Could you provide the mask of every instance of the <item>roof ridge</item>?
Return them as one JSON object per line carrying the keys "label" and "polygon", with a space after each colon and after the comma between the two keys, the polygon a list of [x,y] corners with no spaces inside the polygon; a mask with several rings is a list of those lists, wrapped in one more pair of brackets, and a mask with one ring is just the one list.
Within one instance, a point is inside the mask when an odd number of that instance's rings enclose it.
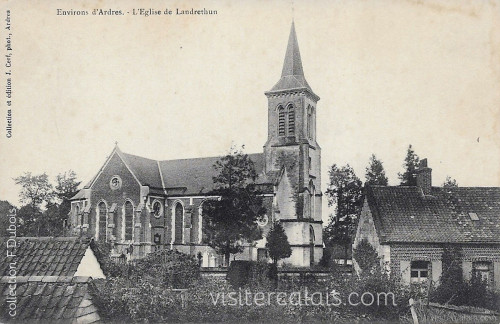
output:
{"label": "roof ridge", "polygon": [[[94,279],[90,276],[16,276],[16,283],[34,282],[53,283],[86,283]],[[12,276],[0,276],[0,283],[8,283],[12,280]]]}
{"label": "roof ridge", "polygon": [[[161,160],[159,161],[160,163],[163,162],[177,161],[188,160],[192,160],[207,159],[220,158],[225,156],[227,155],[220,155],[216,156],[199,157],[189,158],[175,159],[165,160]],[[250,156],[255,155],[262,155],[265,153],[246,153],[246,155]]]}
{"label": "roof ridge", "polygon": [[157,162],[162,160],[158,160],[145,157],[133,154],[122,152],[121,153],[127,156],[139,158],[147,160],[154,162]]}
{"label": "roof ridge", "polygon": [[[140,158],[148,160],[154,162],[160,162],[175,161],[186,160],[203,159],[218,158],[226,156],[224,155],[209,156],[203,157],[183,158],[179,159],[166,159],[168,160],[162,159],[161,160],[153,159],[137,155],[124,152],[120,152],[123,154],[128,156]],[[262,155],[263,153],[256,152],[254,153],[246,153],[246,155]]]}
{"label": "roof ridge", "polygon": [[[82,241],[80,236],[75,236],[57,237],[47,236],[43,237],[27,236],[20,236],[16,237],[16,240],[28,240],[47,241]],[[90,239],[86,239],[89,240],[90,242]]]}

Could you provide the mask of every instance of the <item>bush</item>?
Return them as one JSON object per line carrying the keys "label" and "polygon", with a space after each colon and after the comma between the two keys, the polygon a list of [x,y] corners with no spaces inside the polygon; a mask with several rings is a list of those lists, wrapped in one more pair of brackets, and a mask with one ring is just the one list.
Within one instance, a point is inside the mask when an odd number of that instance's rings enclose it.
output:
{"label": "bush", "polygon": [[145,280],[141,280],[133,282],[124,278],[113,278],[105,280],[96,280],[91,291],[94,302],[98,307],[100,315],[106,320],[113,323],[146,322],[153,322],[178,321],[185,317],[185,309],[182,308],[182,302],[181,293],[169,289],[165,289]]}
{"label": "bush", "polygon": [[500,309],[500,294],[488,289],[487,284],[478,277],[474,276],[469,280],[463,279],[462,260],[462,249],[459,247],[444,247],[442,256],[443,272],[441,277],[439,286],[431,293],[430,297],[432,301],[442,304],[450,304],[458,306],[470,306],[481,307],[496,310]]}
{"label": "bush", "polygon": [[355,258],[358,265],[362,272],[380,271],[380,259],[377,252],[373,246],[364,238],[354,249]]}
{"label": "bush", "polygon": [[227,275],[227,279],[233,288],[238,288],[250,285],[250,286],[268,288],[275,287],[278,276],[278,271],[276,265],[265,262],[261,262],[241,260],[236,260],[231,262]]}
{"label": "bush", "polygon": [[248,283],[250,275],[252,261],[236,260],[231,262],[227,274],[227,279],[232,286],[236,288],[242,287]]}
{"label": "bush", "polygon": [[149,282],[163,288],[188,288],[195,284],[200,276],[200,271],[198,261],[195,257],[173,250],[163,250],[150,254],[146,257],[134,261],[128,275],[130,279],[135,280],[141,279]]}
{"label": "bush", "polygon": [[112,260],[110,256],[112,248],[111,243],[107,242],[96,241],[92,240],[90,245],[100,265],[103,272],[106,277],[128,277],[131,265],[125,262],[121,263],[117,263],[116,261]]}
{"label": "bush", "polygon": [[322,257],[319,262],[319,266],[324,268],[328,268],[333,262],[332,261],[332,256],[331,249],[327,248],[324,248]]}

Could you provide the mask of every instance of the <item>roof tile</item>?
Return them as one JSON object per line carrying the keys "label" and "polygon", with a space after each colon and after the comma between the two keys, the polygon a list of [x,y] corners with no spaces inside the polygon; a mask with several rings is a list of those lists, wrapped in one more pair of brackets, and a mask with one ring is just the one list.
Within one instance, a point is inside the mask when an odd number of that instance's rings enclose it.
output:
{"label": "roof tile", "polygon": [[[500,188],[494,187],[465,187],[449,188],[433,187],[429,196],[423,196],[421,191],[418,187],[396,186],[367,186],[366,193],[369,205],[375,220],[377,230],[384,241],[389,242],[475,243],[500,243]],[[470,218],[469,212],[477,213],[479,220],[475,221]]]}
{"label": "roof tile", "polygon": [[[75,237],[55,238],[44,238],[22,237],[17,240],[16,258],[17,276],[73,276],[84,255],[86,250],[89,246],[90,240],[87,239],[83,240]],[[10,258],[6,258],[7,250],[6,240],[9,238],[0,238],[0,250],[2,261],[0,264],[0,276],[8,276]]]}

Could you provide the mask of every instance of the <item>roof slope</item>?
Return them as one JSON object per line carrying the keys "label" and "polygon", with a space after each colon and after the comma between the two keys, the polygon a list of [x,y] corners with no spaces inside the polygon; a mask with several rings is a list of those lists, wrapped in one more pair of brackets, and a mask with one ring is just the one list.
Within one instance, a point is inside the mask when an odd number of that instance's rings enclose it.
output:
{"label": "roof slope", "polygon": [[123,157],[131,170],[139,180],[142,185],[148,185],[152,187],[158,188],[162,188],[162,183],[161,178],[158,167],[158,162],[155,160],[145,158],[138,156],[125,153],[121,153]]}
{"label": "roof slope", "polygon": [[[0,318],[6,322],[35,322],[51,323],[55,322],[60,323],[73,323],[77,322],[88,323],[98,322],[100,317],[89,293],[89,277],[16,277],[16,316],[13,318],[9,317],[8,312],[2,312]],[[9,283],[10,277],[2,277],[0,280],[0,302],[4,307],[8,307],[8,299],[10,290]]]}
{"label": "roof slope", "polygon": [[[418,187],[394,186],[366,186],[366,196],[382,242],[416,242],[439,243],[500,243],[500,187],[467,187],[449,188],[433,187],[430,196],[423,196],[421,191]],[[480,220],[472,220],[469,213],[476,213]]]}
{"label": "roof slope", "polygon": [[[213,165],[222,157],[212,157],[161,161],[159,162],[164,181],[165,186],[167,189],[172,188],[184,188],[181,194],[206,194],[214,189],[213,177],[217,175],[217,172]],[[249,158],[254,162],[257,174],[259,174],[263,171],[264,165],[264,158],[262,153],[258,153],[254,154],[248,154]]]}
{"label": "roof slope", "polygon": [[9,276],[9,264],[12,260],[16,262],[16,266],[17,276],[74,276],[83,257],[90,243],[89,239],[72,237],[59,237],[55,238],[45,237],[35,238],[21,237],[17,239],[17,246],[15,249],[15,257],[7,257],[7,242],[8,238],[0,238],[0,252],[2,256],[0,264],[0,276]]}
{"label": "roof slope", "polygon": [[[213,190],[213,177],[217,174],[213,166],[222,156],[186,159],[168,160],[158,161],[122,152],[116,147],[115,149],[142,185],[147,185],[153,188],[159,189],[163,189],[163,185],[167,189],[175,188],[180,190],[179,192],[185,195],[200,194],[205,194]],[[264,170],[264,157],[263,153],[247,154],[254,163],[256,172],[259,176]],[[70,200],[76,200],[84,197],[84,190],[82,189]],[[88,189],[99,174],[99,173],[83,188]],[[161,194],[161,192],[156,193]]]}

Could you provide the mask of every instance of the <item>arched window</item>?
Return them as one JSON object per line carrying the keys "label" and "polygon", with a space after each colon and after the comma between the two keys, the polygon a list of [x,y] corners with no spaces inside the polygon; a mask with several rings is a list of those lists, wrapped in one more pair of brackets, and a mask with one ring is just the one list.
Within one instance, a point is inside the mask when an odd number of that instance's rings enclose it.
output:
{"label": "arched window", "polygon": [[309,207],[310,207],[309,213],[309,217],[312,218],[314,218],[315,204],[315,188],[312,180],[311,179],[309,183],[310,199],[310,203]]}
{"label": "arched window", "polygon": [[184,209],[181,203],[177,203],[174,210],[175,210],[175,239],[174,243],[183,243],[183,227]]}
{"label": "arched window", "polygon": [[132,240],[133,236],[133,209],[134,209],[132,204],[130,201],[126,201],[125,204],[125,216],[124,214],[125,222],[125,240]]}
{"label": "arched window", "polygon": [[310,230],[310,265],[313,266],[315,261],[314,260],[314,251],[315,235],[313,227],[310,224],[309,232]]}
{"label": "arched window", "polygon": [[289,105],[288,108],[288,134],[289,136],[294,135],[295,131],[295,114],[294,107],[291,105]]}
{"label": "arched window", "polygon": [[100,202],[98,206],[98,239],[105,240],[106,238],[106,234],[107,214],[107,208],[105,203],[104,202]]}
{"label": "arched window", "polygon": [[281,136],[285,136],[285,112],[283,108],[282,106],[278,107],[278,135]]}
{"label": "arched window", "polygon": [[309,138],[312,139],[313,137],[313,126],[312,124],[313,120],[312,115],[313,117],[313,109],[310,105],[308,108],[307,123],[307,133]]}

